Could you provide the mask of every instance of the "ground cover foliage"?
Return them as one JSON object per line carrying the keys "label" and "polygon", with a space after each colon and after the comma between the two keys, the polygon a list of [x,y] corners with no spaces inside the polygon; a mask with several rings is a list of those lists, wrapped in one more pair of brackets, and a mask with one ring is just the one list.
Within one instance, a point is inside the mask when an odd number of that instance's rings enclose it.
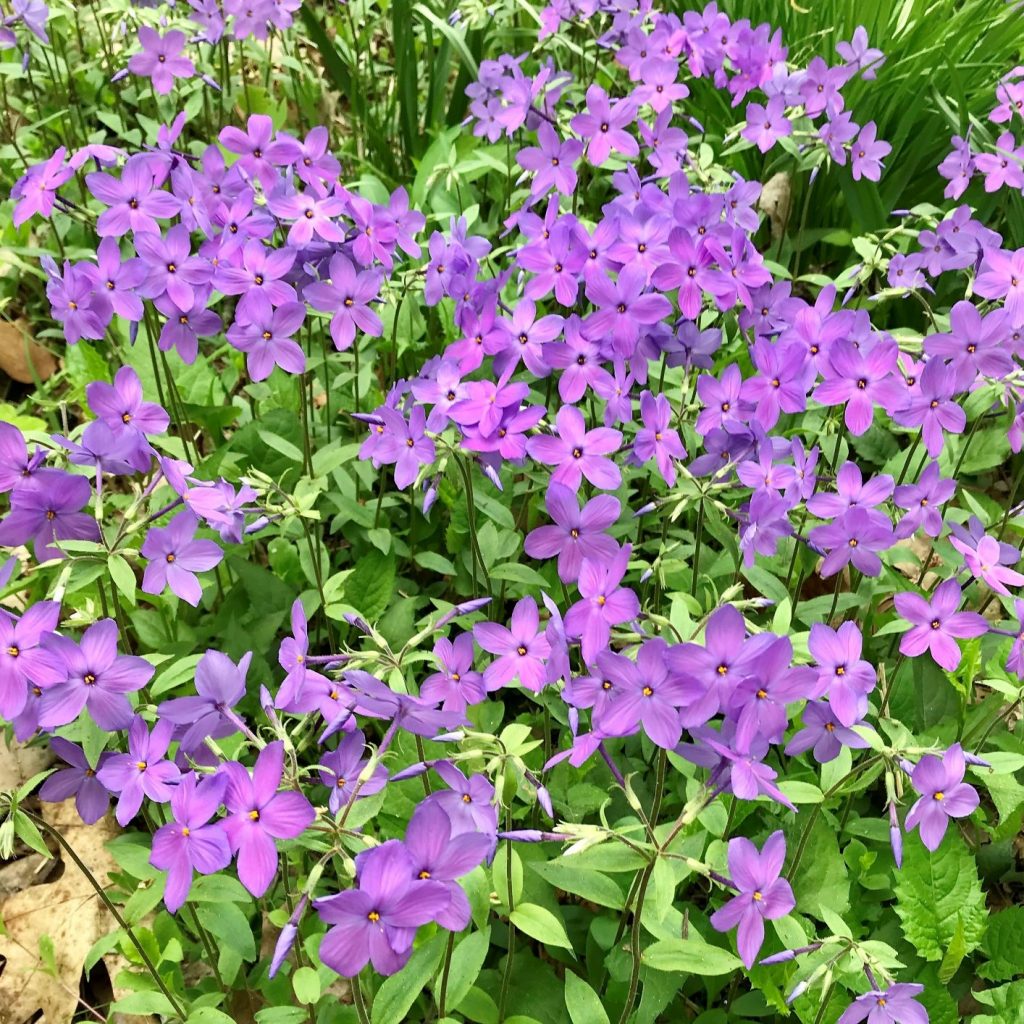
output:
{"label": "ground cover foliage", "polygon": [[1020,905],[1024,611],[1020,558],[1024,428],[1024,74],[1019,7],[996,2],[651,5],[595,0],[448,6],[419,2],[11,0],[0,27],[0,165],[5,176],[0,405],[0,716],[13,754],[0,798],[4,1013],[11,1019],[301,1022],[586,1024],[795,1019],[808,1024],[995,1024],[1024,1016],[1024,912]]}

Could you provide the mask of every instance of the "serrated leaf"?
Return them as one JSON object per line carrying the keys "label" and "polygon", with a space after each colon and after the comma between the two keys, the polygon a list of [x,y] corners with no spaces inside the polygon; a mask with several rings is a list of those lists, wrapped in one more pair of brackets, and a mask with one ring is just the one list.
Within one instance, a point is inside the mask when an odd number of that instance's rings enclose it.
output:
{"label": "serrated leaf", "polygon": [[982,944],[982,949],[989,961],[976,968],[980,977],[994,981],[1006,981],[1024,973],[1024,907],[1014,906],[990,916]]}
{"label": "serrated leaf", "polygon": [[641,957],[642,963],[654,970],[680,972],[705,976],[714,976],[728,974],[740,968],[742,964],[738,957],[728,951],[700,940],[690,938],[657,941],[644,950]]}
{"label": "serrated leaf", "polygon": [[894,909],[901,920],[904,936],[925,960],[941,961],[955,936],[958,926],[962,928],[965,955],[979,946],[985,929],[987,913],[975,862],[958,835],[950,832],[935,853],[929,853],[917,837],[905,844],[903,865],[896,882],[897,903]]}
{"label": "serrated leaf", "polygon": [[350,576],[345,580],[344,591],[344,600],[369,621],[377,620],[386,609],[392,597],[395,581],[395,558],[393,549],[385,554],[373,548],[360,558]]}
{"label": "serrated leaf", "polygon": [[572,945],[565,930],[564,924],[549,910],[536,904],[524,903],[517,906],[510,916],[511,922],[524,933],[542,943],[572,950]]}

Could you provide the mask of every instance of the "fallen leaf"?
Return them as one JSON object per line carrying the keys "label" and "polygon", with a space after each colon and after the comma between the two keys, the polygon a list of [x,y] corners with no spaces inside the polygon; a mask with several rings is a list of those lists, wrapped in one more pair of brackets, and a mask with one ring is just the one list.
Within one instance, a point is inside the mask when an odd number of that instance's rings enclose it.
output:
{"label": "fallen leaf", "polygon": [[[85,957],[97,939],[118,927],[86,877],[70,857],[63,856],[63,870],[54,880],[33,886],[4,899],[0,906],[0,916],[7,931],[1,942],[6,963],[0,976],[0,1024],[25,1024],[41,1011],[47,1024],[64,1024],[74,1019],[80,1005],[79,991]],[[109,873],[118,869],[104,844],[120,831],[109,815],[91,827],[82,823],[71,800],[61,803],[44,805],[43,815],[62,835],[101,885],[110,885]],[[56,972],[51,974],[41,953],[41,941],[51,942]]]}
{"label": "fallen leaf", "polygon": [[58,368],[58,361],[52,353],[33,339],[26,321],[20,320],[13,323],[0,320],[0,370],[19,383],[30,384],[48,379]]}

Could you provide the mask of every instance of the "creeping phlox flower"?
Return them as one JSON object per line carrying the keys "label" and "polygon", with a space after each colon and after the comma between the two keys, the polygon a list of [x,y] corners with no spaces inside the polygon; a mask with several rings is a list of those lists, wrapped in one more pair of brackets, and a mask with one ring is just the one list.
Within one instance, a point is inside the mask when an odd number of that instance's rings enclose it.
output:
{"label": "creeping phlox flower", "polygon": [[961,818],[969,815],[979,806],[979,797],[975,788],[963,781],[966,764],[963,752],[959,744],[954,744],[940,758],[933,755],[925,755],[911,771],[911,783],[920,796],[907,815],[906,826],[908,830],[918,827],[923,844],[931,851],[936,850],[941,842],[951,818]]}

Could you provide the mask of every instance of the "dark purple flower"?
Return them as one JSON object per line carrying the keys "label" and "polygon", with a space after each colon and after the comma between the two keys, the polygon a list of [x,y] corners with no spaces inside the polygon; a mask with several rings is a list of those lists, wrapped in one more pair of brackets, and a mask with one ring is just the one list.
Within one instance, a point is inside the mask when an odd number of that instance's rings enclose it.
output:
{"label": "dark purple flower", "polygon": [[173,593],[193,606],[198,606],[203,591],[195,573],[213,569],[223,558],[223,551],[213,540],[194,539],[199,522],[192,512],[185,510],[174,517],[166,527],[151,527],[141,548],[142,556],[150,560],[146,567],[141,589],[148,594],[160,594],[169,586]]}
{"label": "dark purple flower", "polygon": [[144,798],[160,803],[168,803],[180,778],[180,770],[173,762],[166,759],[166,754],[174,733],[174,724],[166,720],[156,722],[151,734],[142,718],[136,714],[128,729],[128,752],[111,754],[97,774],[100,782],[110,791],[119,795],[115,816],[121,826],[126,827],[138,813]]}
{"label": "dark purple flower", "polygon": [[787,915],[796,906],[790,883],[780,877],[785,858],[786,846],[783,833],[777,830],[767,839],[760,853],[749,839],[742,837],[730,839],[728,847],[728,861],[731,878],[739,893],[713,914],[710,919],[712,926],[719,931],[727,931],[737,927],[737,946],[740,957],[748,969],[752,967],[764,940],[764,920],[773,920]]}
{"label": "dark purple flower", "polygon": [[186,311],[180,310],[166,293],[154,299],[154,304],[159,311],[168,317],[161,330],[158,344],[161,351],[176,350],[184,363],[189,364],[194,362],[198,353],[198,340],[202,337],[210,337],[220,334],[223,325],[220,316],[205,307],[204,303],[198,303]]}
{"label": "dark purple flower", "polygon": [[950,819],[969,816],[979,805],[979,796],[974,787],[964,782],[965,760],[961,746],[957,742],[940,757],[926,754],[913,769],[910,780],[920,796],[908,813],[905,824],[908,831],[918,826],[922,842],[929,851],[936,851],[944,836]]}
{"label": "dark purple flower", "polygon": [[275,840],[297,838],[313,821],[316,815],[307,798],[297,791],[278,792],[283,771],[284,741],[277,741],[267,745],[260,751],[251,774],[239,762],[227,762],[221,770],[228,780],[224,795],[224,802],[229,816],[222,822],[233,854],[237,856],[238,876],[243,885],[257,898],[264,896],[277,871],[278,858]]}
{"label": "dark purple flower", "polygon": [[592,339],[610,335],[615,350],[620,356],[629,357],[634,353],[642,327],[654,324],[668,317],[672,311],[671,303],[665,296],[654,292],[645,293],[648,273],[634,261],[622,268],[615,282],[602,275],[592,275],[587,279],[586,296],[598,309],[589,315],[585,321],[588,334]]}
{"label": "dark purple flower", "polygon": [[988,622],[978,613],[958,611],[962,594],[961,587],[955,579],[947,579],[936,587],[930,602],[914,592],[900,592],[893,597],[897,613],[913,627],[901,637],[900,652],[909,657],[916,657],[928,650],[939,665],[951,673],[961,661],[961,653],[956,638],[972,638],[984,635],[988,630]]}
{"label": "dark purple flower", "polygon": [[807,502],[807,510],[814,515],[824,519],[832,519],[844,515],[847,511],[856,508],[872,511],[880,523],[885,524],[888,520],[884,513],[874,510],[893,493],[894,483],[891,476],[879,475],[864,481],[860,467],[854,462],[848,461],[839,468],[836,475],[836,494],[816,493]]}
{"label": "dark purple flower", "polygon": [[212,874],[225,868],[231,862],[231,852],[227,835],[221,822],[209,823],[222,802],[226,781],[222,775],[206,776],[199,782],[195,773],[190,772],[182,778],[172,795],[170,803],[172,820],[158,829],[153,838],[150,864],[168,872],[164,892],[164,904],[172,915],[185,903],[192,884],[193,870],[203,874]]}
{"label": "dark purple flower", "polygon": [[70,766],[59,770],[45,780],[39,791],[39,799],[48,802],[61,802],[75,795],[77,812],[85,823],[90,825],[102,818],[109,808],[109,793],[96,776],[111,755],[105,752],[100,755],[95,766],[90,764],[82,748],[60,737],[52,737],[49,742],[50,748]]}

